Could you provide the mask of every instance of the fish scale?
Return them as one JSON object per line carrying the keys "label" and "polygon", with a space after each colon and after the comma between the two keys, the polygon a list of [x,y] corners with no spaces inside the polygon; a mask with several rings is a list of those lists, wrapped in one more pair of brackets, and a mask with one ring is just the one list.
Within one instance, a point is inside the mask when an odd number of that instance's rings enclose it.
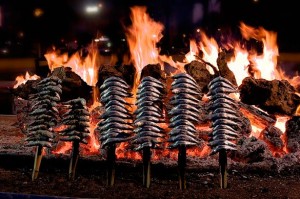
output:
{"label": "fish scale", "polygon": [[176,148],[180,146],[196,146],[200,144],[201,140],[197,138],[196,134],[197,132],[195,125],[200,122],[200,112],[198,111],[201,95],[200,89],[195,80],[189,75],[185,73],[180,73],[172,77],[174,80],[172,84],[171,83],[171,88],[173,95],[170,102],[169,102],[173,107],[169,110],[168,115],[171,116],[169,127],[172,129],[169,133],[170,138],[168,140],[169,144],[170,142],[169,148]]}
{"label": "fish scale", "polygon": [[142,78],[141,82],[138,87],[138,91],[137,92],[138,98],[136,102],[137,110],[134,112],[135,116],[134,125],[136,128],[134,129],[135,135],[131,143],[135,146],[134,150],[141,150],[146,147],[155,148],[160,147],[163,142],[165,135],[164,131],[160,128],[158,123],[162,123],[165,122],[163,113],[162,109],[164,97],[165,90],[165,86],[157,79],[150,76],[147,76]]}
{"label": "fish scale", "polygon": [[129,85],[120,77],[113,76],[106,79],[100,87],[100,100],[105,108],[103,114],[98,118],[102,119],[97,123],[96,131],[99,131],[99,140],[101,144],[101,148],[106,148],[107,146],[127,141],[131,139],[133,133],[132,120],[132,115],[127,107],[132,105],[124,99],[132,96],[132,93],[129,92]]}

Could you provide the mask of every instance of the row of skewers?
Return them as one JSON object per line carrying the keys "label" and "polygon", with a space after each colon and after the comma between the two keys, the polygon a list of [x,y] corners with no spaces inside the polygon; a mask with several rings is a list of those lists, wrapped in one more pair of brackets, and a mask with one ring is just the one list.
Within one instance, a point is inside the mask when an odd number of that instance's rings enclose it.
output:
{"label": "row of skewers", "polygon": [[[149,76],[143,77],[137,89],[135,105],[136,109],[132,113],[133,105],[129,99],[134,97],[128,84],[122,79],[118,77],[107,78],[100,87],[100,101],[105,109],[95,130],[99,132],[101,147],[107,150],[107,184],[113,186],[115,174],[116,147],[118,143],[130,141],[136,151],[142,151],[143,161],[143,183],[146,188],[150,186],[151,150],[167,147],[171,149],[178,148],[179,189],[186,189],[185,171],[186,163],[186,148],[200,145],[203,141],[198,138],[196,126],[201,122],[199,110],[202,94],[195,80],[185,72],[172,76],[173,80],[171,87],[172,95],[169,101],[171,108],[167,111],[164,103],[166,96],[166,89],[163,83],[159,80]],[[59,119],[64,126],[60,132],[60,141],[73,141],[69,173],[69,178],[74,178],[79,154],[79,143],[86,143],[86,139],[89,135],[89,114],[85,100],[80,98],[61,103],[68,109],[60,118],[55,107],[61,93],[61,80],[54,76],[41,80],[38,86],[38,92],[31,97],[33,110],[30,114],[36,122],[29,125],[27,137],[28,146],[38,146],[32,180],[36,179],[41,158],[42,147],[52,147],[51,143],[55,137],[53,129]],[[226,173],[227,162],[226,151],[236,149],[235,141],[238,136],[238,126],[239,119],[236,113],[238,108],[236,103],[228,94],[238,92],[236,87],[223,77],[217,77],[208,84],[209,90],[210,106],[212,125],[212,132],[210,136],[209,145],[212,149],[212,154],[219,153],[221,178],[221,188],[227,188]],[[168,134],[162,126],[168,120]],[[41,117],[45,120],[39,121]]]}

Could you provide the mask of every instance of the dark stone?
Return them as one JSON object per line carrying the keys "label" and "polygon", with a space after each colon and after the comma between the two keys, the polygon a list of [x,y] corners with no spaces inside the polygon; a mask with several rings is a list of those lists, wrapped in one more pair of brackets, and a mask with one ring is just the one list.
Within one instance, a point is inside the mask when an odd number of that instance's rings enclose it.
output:
{"label": "dark stone", "polygon": [[193,61],[188,64],[187,63],[184,67],[187,73],[193,77],[196,81],[200,88],[203,94],[208,92],[207,84],[213,79],[213,77],[206,68],[206,64],[198,61]]}
{"label": "dark stone", "polygon": [[127,82],[127,84],[131,86],[132,88],[133,86],[136,72],[136,68],[132,64],[130,65],[122,65],[119,67],[117,67],[117,70],[121,72],[122,74],[123,79]]}
{"label": "dark stone", "polygon": [[283,133],[280,129],[272,125],[268,125],[262,132],[262,137],[270,147],[273,150],[277,151],[282,150],[282,149],[284,145],[283,140],[282,142],[281,136]]}
{"label": "dark stone", "polygon": [[287,147],[288,151],[293,153],[299,151],[300,149],[300,116],[295,116],[286,122],[286,137]]}
{"label": "dark stone", "polygon": [[247,104],[255,105],[271,114],[293,115],[295,112],[300,102],[300,98],[295,92],[294,87],[290,85],[288,81],[282,80],[274,80],[270,81],[263,79],[255,79],[251,77],[246,77],[242,83],[239,87],[240,91],[240,97],[241,101]]}
{"label": "dark stone", "polygon": [[28,100],[29,94],[32,94],[37,92],[37,90],[35,88],[37,84],[41,79],[36,79],[38,80],[29,80],[24,84],[22,84],[16,88],[12,90],[12,93],[16,96],[26,100]]}
{"label": "dark stone", "polygon": [[164,83],[166,82],[166,75],[165,70],[164,72],[161,68],[161,65],[159,64],[149,64],[145,66],[142,70],[141,75],[141,80],[144,77],[149,76],[153,77],[159,80]]}
{"label": "dark stone", "polygon": [[114,76],[118,77],[123,78],[123,76],[121,72],[115,67],[117,66],[106,65],[104,65],[100,67],[98,74],[98,81],[96,85],[98,86],[96,87],[100,87],[107,78]]}
{"label": "dark stone", "polygon": [[90,100],[92,96],[92,87],[87,84],[86,82],[81,79],[81,77],[74,72],[72,70],[70,67],[64,67],[65,76],[62,80],[62,89],[63,91],[61,97],[61,101],[66,101],[77,98],[84,98],[87,102],[90,101]]}

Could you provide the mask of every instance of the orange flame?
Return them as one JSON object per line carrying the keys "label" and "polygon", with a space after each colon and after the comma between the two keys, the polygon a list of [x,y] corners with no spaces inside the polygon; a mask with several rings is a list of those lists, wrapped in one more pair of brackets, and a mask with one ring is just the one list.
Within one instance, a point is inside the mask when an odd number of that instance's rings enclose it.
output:
{"label": "orange flame", "polygon": [[279,52],[277,44],[277,33],[270,31],[265,30],[264,28],[260,27],[256,29],[252,27],[248,26],[244,23],[241,23],[240,27],[242,36],[246,39],[254,38],[255,39],[262,42],[263,44],[263,54],[259,55],[255,53],[249,57],[250,60],[255,66],[259,71],[260,72],[255,73],[255,77],[258,78],[263,78],[267,80],[281,79],[276,69],[277,65],[277,58],[279,54]]}
{"label": "orange flame", "polygon": [[24,77],[24,75],[17,76],[15,80],[16,82],[16,83],[13,88],[16,88],[21,85],[24,84],[29,80],[36,80],[40,78],[38,75],[34,74],[35,75],[31,75],[27,72],[29,71],[27,71]]}
{"label": "orange flame", "polygon": [[131,16],[132,24],[129,28],[128,26],[126,36],[128,42],[132,60],[137,72],[136,77],[136,82],[139,82],[141,72],[144,67],[148,64],[155,64],[159,63],[158,57],[159,53],[159,50],[156,45],[159,42],[163,35],[162,34],[164,27],[161,23],[153,21],[146,12],[146,7],[140,7],[136,6],[131,8]]}
{"label": "orange flame", "polygon": [[48,66],[52,72],[55,68],[63,66],[72,68],[72,71],[79,75],[87,84],[91,86],[95,86],[98,80],[98,70],[100,65],[99,62],[98,50],[97,46],[93,43],[92,42],[88,48],[88,54],[86,57],[82,57],[81,52],[78,52],[74,53],[70,58],[67,53],[59,54],[61,53],[54,48],[53,51],[49,52],[44,55],[48,63]]}

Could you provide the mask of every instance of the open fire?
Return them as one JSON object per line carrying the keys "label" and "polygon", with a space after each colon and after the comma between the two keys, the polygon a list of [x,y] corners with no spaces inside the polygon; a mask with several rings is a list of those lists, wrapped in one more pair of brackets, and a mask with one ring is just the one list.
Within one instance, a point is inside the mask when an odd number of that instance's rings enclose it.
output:
{"label": "open fire", "polygon": [[[171,77],[184,71],[194,77],[204,95],[202,99],[201,122],[196,127],[199,132],[198,137],[204,140],[205,144],[187,149],[187,156],[203,158],[208,156],[212,150],[207,144],[208,134],[211,130],[211,122],[207,117],[205,107],[208,103],[207,96],[207,83],[220,73],[238,86],[241,93],[229,95],[239,101],[240,110],[243,114],[243,132],[238,145],[238,151],[230,154],[231,159],[245,161],[247,154],[242,154],[245,147],[249,147],[252,137],[266,144],[267,148],[273,156],[280,157],[296,150],[293,146],[300,149],[300,138],[296,138],[292,131],[296,129],[292,124],[298,121],[296,117],[298,113],[300,102],[298,94],[295,90],[299,83],[297,75],[290,77],[285,76],[284,70],[277,65],[277,59],[279,52],[276,42],[276,33],[265,29],[261,27],[257,28],[251,27],[243,23],[239,24],[243,41],[230,41],[230,43],[218,43],[214,38],[210,38],[203,31],[199,31],[200,42],[191,38],[189,51],[182,62],[175,61],[170,57],[160,54],[157,44],[162,37],[163,25],[151,19],[146,12],[146,7],[132,7],[132,25],[125,30],[131,56],[130,60],[135,69],[134,76],[131,82],[127,82],[132,88],[133,97],[129,102],[135,104],[137,89],[142,75],[147,74],[159,76],[165,80],[167,92],[166,105],[170,97]],[[91,88],[92,94],[85,95],[91,117],[89,130],[90,134],[87,145],[82,145],[82,153],[87,155],[100,153],[100,144],[98,140],[98,133],[95,129],[99,121],[98,117],[103,113],[103,107],[99,99],[100,94],[99,89],[99,79],[101,75],[112,76],[125,76],[130,67],[126,65],[122,71],[115,70],[113,66],[101,66],[101,62],[95,45],[91,44],[87,57],[82,57],[79,51],[70,57],[66,54],[61,55],[58,51],[54,50],[45,55],[50,69],[53,74],[62,68],[62,76],[63,82],[67,72],[64,68],[71,67],[69,73],[73,72]],[[118,145],[116,149],[116,155],[118,159],[127,159],[142,160],[141,154],[132,150],[129,143],[125,142]],[[152,159],[157,160],[166,158],[177,159],[177,154],[173,149],[154,150]],[[71,144],[58,142],[51,152],[57,154],[70,152]],[[23,92],[22,87],[25,87],[26,80],[39,80],[37,76],[31,77],[27,75],[21,80],[17,76],[15,88],[19,92]],[[253,39],[262,45],[262,49],[247,48],[247,41]],[[273,102],[284,98],[288,107],[277,108],[281,102]],[[167,131],[169,131],[167,122],[159,125]],[[65,127],[59,124],[55,127],[57,132]],[[286,97],[275,99],[277,95],[283,95]],[[132,112],[136,110],[136,106],[132,106]],[[251,90],[252,84],[257,90]],[[82,89],[80,84],[75,89]],[[113,69],[102,70],[106,67]],[[60,111],[64,112],[63,105]],[[264,92],[269,92],[266,97]],[[73,98],[78,98],[75,93]]]}

